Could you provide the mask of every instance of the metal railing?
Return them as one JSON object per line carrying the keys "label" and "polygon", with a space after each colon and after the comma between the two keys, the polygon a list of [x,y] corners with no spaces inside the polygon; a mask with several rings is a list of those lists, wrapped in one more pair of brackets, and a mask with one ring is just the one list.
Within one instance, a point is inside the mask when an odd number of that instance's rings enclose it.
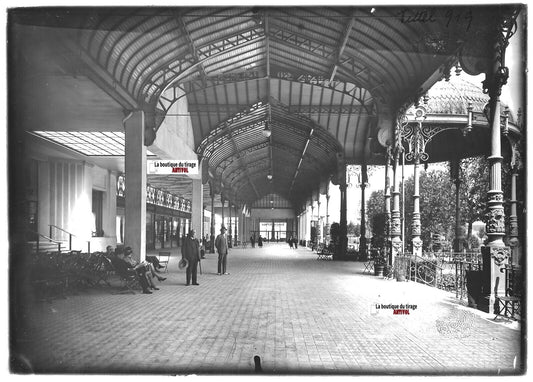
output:
{"label": "metal railing", "polygon": [[455,291],[457,298],[465,298],[467,295],[467,272],[474,271],[478,271],[482,269],[482,261],[481,254],[476,251],[472,251],[464,252],[448,252],[438,253],[428,252],[421,256],[417,256],[410,253],[399,255],[394,258],[393,271],[391,276],[397,279],[413,281],[441,289],[451,291]]}
{"label": "metal railing", "polygon": [[[69,239],[68,238],[69,246],[69,251],[72,251],[72,241],[73,237],[78,237],[74,234],[69,232],[62,228],[55,225],[49,224],[50,239],[51,238],[53,237],[53,230],[54,228],[62,232],[67,234]],[[87,245],[87,253],[89,254],[91,253],[90,248],[90,241],[86,241]]]}
{"label": "metal railing", "polygon": [[60,241],[55,240],[50,237],[46,236],[34,231],[30,230],[27,231],[36,237],[36,253],[40,253],[40,248],[41,238],[45,239],[48,243],[52,243],[57,246],[58,252],[61,252],[61,248],[62,242]]}

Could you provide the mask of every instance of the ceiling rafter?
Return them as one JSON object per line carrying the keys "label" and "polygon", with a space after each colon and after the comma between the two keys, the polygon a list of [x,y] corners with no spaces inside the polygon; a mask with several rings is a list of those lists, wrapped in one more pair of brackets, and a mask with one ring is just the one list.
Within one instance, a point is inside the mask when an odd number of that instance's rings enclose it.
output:
{"label": "ceiling rafter", "polygon": [[[161,40],[163,35],[167,34],[172,33],[179,30],[179,26],[175,26],[175,21],[173,17],[171,17],[164,22],[157,25],[153,28],[153,33],[157,33],[155,31],[163,27],[167,24],[171,24],[174,26],[166,30],[157,37],[153,39],[148,39],[142,44],[136,47],[137,52],[143,52],[148,49],[150,45],[153,45],[155,41]],[[131,80],[132,74],[130,74],[136,72],[127,70],[130,63],[135,59],[136,63],[133,67],[137,67],[144,59],[143,55],[139,54],[131,54],[124,63],[122,73],[121,71],[119,82],[124,84],[125,78],[124,76],[130,73],[126,82],[126,86],[128,86]],[[141,34],[139,38],[143,35]],[[116,61],[119,62],[119,60]]]}
{"label": "ceiling rafter", "polygon": [[[253,144],[246,147],[240,150],[241,155],[246,156],[250,154],[268,147],[269,145],[269,141],[265,141],[258,144]],[[230,157],[225,159],[218,163],[217,167],[217,171],[219,168],[223,169],[223,170],[231,165],[231,163],[235,161],[235,157]]]}
{"label": "ceiling rafter", "polygon": [[302,148],[302,153],[299,160],[298,164],[293,177],[289,191],[290,192],[292,191],[300,170],[309,145],[313,136],[314,131],[313,127],[309,132],[309,134],[303,149]]}
{"label": "ceiling rafter", "polygon": [[[262,29],[257,29],[257,33],[250,33],[246,36],[240,33],[233,34],[228,37],[220,39],[216,43],[212,42],[206,45],[197,47],[197,51],[204,56],[194,64],[181,71],[176,75],[164,82],[162,87],[160,86],[158,90],[151,95],[152,97],[158,97],[160,93],[185,76],[190,75],[192,70],[195,70],[195,66],[203,64],[209,60],[238,50],[261,41],[265,36]],[[180,62],[186,59],[187,51],[184,56],[172,57],[172,60],[163,60],[157,67],[152,70],[153,76],[146,76],[146,79],[136,88],[145,89],[148,82],[156,83],[165,73],[163,69],[167,67],[172,62]],[[143,77],[141,73],[138,78],[139,79]],[[157,75],[156,73],[164,73]]]}
{"label": "ceiling rafter", "polygon": [[271,39],[297,49],[324,59],[330,58],[335,52],[332,47],[322,41],[318,41],[308,36],[298,33],[273,26],[270,28],[269,35]]}
{"label": "ceiling rafter", "polygon": [[[258,126],[263,126],[265,121],[262,115],[258,115],[256,111],[265,109],[266,105],[263,101],[259,101],[254,104],[236,113],[229,118],[219,123],[216,127],[212,129],[208,136],[204,138],[197,148],[196,151],[199,155],[208,156],[216,149],[215,145],[219,139],[223,138],[226,134],[227,129],[234,129],[236,135],[237,135],[248,129],[251,129]],[[209,146],[212,146],[212,150],[208,150]],[[235,124],[235,128],[231,126]]]}
{"label": "ceiling rafter", "polygon": [[245,165],[244,161],[241,156],[239,152],[238,147],[233,136],[232,130],[229,126],[227,129],[227,135],[228,135],[232,145],[233,146],[234,154],[238,159],[242,168],[243,168],[252,187],[254,191],[258,198],[260,197],[258,192],[249,175],[247,164]]}
{"label": "ceiling rafter", "polygon": [[354,24],[355,24],[355,18],[353,14],[352,14],[347,23],[343,32],[339,46],[337,53],[336,51],[335,61],[332,66],[331,73],[329,80],[330,82],[334,80],[338,67],[338,63],[339,63],[343,55]]}
{"label": "ceiling rafter", "polygon": [[202,63],[201,63],[196,46],[188,31],[185,23],[182,17],[178,15],[177,17],[177,21],[180,27],[182,33],[186,39],[189,49],[190,53],[194,59],[194,63],[198,63],[197,67],[200,77],[201,81],[205,84],[206,80],[206,73]]}
{"label": "ceiling rafter", "polygon": [[[281,78],[273,78],[269,81],[293,81],[302,82],[313,86],[319,86],[323,89],[327,89],[345,94],[356,99],[360,105],[335,105],[327,106],[322,100],[319,105],[326,105],[320,110],[318,105],[301,105],[303,113],[326,113],[328,109],[335,114],[354,113],[361,113],[363,108],[368,115],[375,115],[375,106],[371,98],[364,96],[368,91],[353,84],[336,81],[330,82],[324,78],[302,73],[291,73],[286,71],[282,73],[276,73],[275,77],[283,77]],[[207,77],[207,84],[204,86],[199,79],[189,81],[184,83],[179,87],[185,92],[179,95],[174,91],[174,99],[170,99],[162,95],[159,100],[159,106],[163,111],[167,111],[178,100],[198,91],[204,91],[206,85],[212,92],[216,92],[216,88],[234,82],[239,83],[243,83],[247,86],[249,80],[251,79],[268,81],[268,77],[259,77],[257,72],[248,73],[244,72],[234,73],[223,76],[217,76]],[[211,105],[205,105],[204,111],[209,112]],[[242,107],[239,105],[227,105],[231,108]],[[199,112],[192,105],[190,111]],[[210,83],[213,78],[214,83]]]}

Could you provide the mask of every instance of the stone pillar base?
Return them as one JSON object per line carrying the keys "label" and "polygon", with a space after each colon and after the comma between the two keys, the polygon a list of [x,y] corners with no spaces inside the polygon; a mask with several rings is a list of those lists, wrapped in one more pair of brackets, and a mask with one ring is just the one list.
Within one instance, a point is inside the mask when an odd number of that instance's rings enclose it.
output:
{"label": "stone pillar base", "polygon": [[505,277],[505,272],[501,270],[508,262],[510,255],[510,247],[499,247],[483,246],[481,250],[483,261],[482,281],[481,290],[481,298],[477,305],[478,309],[489,313],[494,314],[495,309],[494,308],[496,295],[501,296],[505,296],[505,286],[506,282]]}

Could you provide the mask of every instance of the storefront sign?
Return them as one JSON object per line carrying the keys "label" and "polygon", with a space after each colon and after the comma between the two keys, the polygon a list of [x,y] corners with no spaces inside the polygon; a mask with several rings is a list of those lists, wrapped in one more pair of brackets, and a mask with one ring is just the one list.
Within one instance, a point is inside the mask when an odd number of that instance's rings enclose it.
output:
{"label": "storefront sign", "polygon": [[199,173],[198,166],[198,160],[147,160],[147,174],[168,175],[181,175],[185,174],[190,175],[196,175]]}

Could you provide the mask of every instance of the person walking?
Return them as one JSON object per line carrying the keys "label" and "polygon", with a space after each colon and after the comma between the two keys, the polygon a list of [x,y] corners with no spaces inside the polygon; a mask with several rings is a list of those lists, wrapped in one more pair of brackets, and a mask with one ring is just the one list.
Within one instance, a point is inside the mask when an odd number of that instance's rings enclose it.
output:
{"label": "person walking", "polygon": [[200,247],[199,240],[195,237],[196,231],[193,229],[191,229],[186,237],[185,237],[182,249],[182,258],[187,259],[188,263],[186,270],[186,286],[190,285],[192,277],[192,285],[200,285],[197,281],[197,268],[200,261]]}
{"label": "person walking", "polygon": [[223,225],[220,230],[220,234],[217,237],[215,241],[215,246],[217,250],[218,256],[218,275],[224,274],[226,275],[230,274],[226,272],[226,265],[228,250],[228,244],[226,234],[226,229]]}

